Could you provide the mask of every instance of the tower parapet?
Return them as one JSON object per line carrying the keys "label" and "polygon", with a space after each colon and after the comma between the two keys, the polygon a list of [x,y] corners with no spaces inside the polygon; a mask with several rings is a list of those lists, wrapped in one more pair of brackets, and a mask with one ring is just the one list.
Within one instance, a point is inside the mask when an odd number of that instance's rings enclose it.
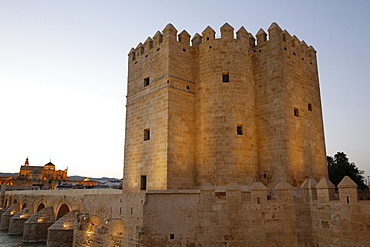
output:
{"label": "tower parapet", "polygon": [[178,36],[178,41],[187,45],[191,44],[190,43],[190,37],[191,37],[189,33],[185,30],[183,30]]}
{"label": "tower parapet", "polygon": [[316,184],[317,196],[318,202],[328,202],[336,199],[335,192],[335,187],[334,185],[328,178],[324,177]]}
{"label": "tower parapet", "polygon": [[261,27],[255,37],[242,26],[237,30],[235,38],[234,33],[234,29],[230,24],[226,23],[220,28],[220,37],[216,39],[216,31],[208,25],[203,31],[201,36],[198,32],[192,38],[190,35],[185,29],[177,36],[177,30],[170,22],[162,31],[157,31],[153,37],[148,37],[144,44],[140,43],[134,48],[130,49],[129,56],[134,50],[136,55],[141,55],[160,44],[165,40],[170,40],[180,42],[189,45],[191,40],[191,47],[196,47],[200,44],[210,40],[219,39],[227,39],[231,40],[236,39],[249,39],[249,43],[251,47],[260,47],[272,40],[279,42],[284,45],[285,51],[289,47],[293,47],[297,49],[297,52],[301,52],[311,58],[313,63],[316,58],[316,51],[312,46],[308,46],[305,42],[298,39],[295,35],[291,36],[287,30],[282,30],[279,25],[273,22],[268,29],[268,34]]}
{"label": "tower parapet", "polygon": [[234,28],[227,23],[226,23],[220,28],[221,34],[221,38],[225,39],[229,39],[230,40],[234,39]]}
{"label": "tower parapet", "polygon": [[161,43],[163,42],[163,34],[159,31],[157,31],[153,37],[153,42],[155,46],[157,46]]}
{"label": "tower parapet", "polygon": [[352,204],[358,202],[358,194],[357,190],[358,186],[352,179],[347,176],[346,175],[338,185],[339,191],[339,198],[342,203]]}
{"label": "tower parapet", "polygon": [[267,35],[265,31],[261,28],[260,28],[256,35],[257,41],[257,46],[261,46],[263,43],[267,41]]}

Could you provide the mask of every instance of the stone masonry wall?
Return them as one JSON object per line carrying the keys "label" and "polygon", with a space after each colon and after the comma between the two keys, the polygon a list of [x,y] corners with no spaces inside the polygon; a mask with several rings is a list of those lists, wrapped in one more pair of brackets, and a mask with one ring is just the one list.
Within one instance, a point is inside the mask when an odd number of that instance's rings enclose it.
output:
{"label": "stone masonry wall", "polygon": [[[194,82],[194,48],[190,47],[190,36],[184,32],[179,35],[179,42],[177,38],[177,30],[170,24],[163,30],[163,34],[159,32],[152,38],[148,38],[146,42],[130,52],[129,63],[128,89],[126,119],[126,130],[124,184],[125,190],[137,191],[144,188],[152,190],[175,189],[173,188],[184,189],[194,187],[194,148],[195,144],[194,129],[194,93],[195,89]],[[150,131],[150,140],[144,140],[144,131]],[[146,181],[141,180],[144,175]]]}
{"label": "stone masonry wall", "polygon": [[[196,33],[190,41],[190,35],[185,30],[178,34],[176,28],[170,23],[164,29],[130,51],[129,56],[124,177],[125,191],[177,189],[197,189],[206,181],[218,186],[225,186],[229,183],[234,182],[244,185],[259,181],[272,188],[280,181],[286,181],[295,186],[302,183],[308,177],[319,179],[323,176],[327,176],[326,159],[316,52],[313,48],[273,23],[266,32],[260,29],[255,38],[243,26],[235,33],[233,27],[226,23],[221,27],[219,37],[211,27],[207,27],[200,35]],[[144,141],[144,130],[150,130],[150,140]]]}
{"label": "stone masonry wall", "polygon": [[195,187],[195,143],[196,139],[194,134],[195,124],[195,92],[196,88],[195,83],[196,71],[195,73],[196,65],[194,62],[196,55],[196,49],[190,46],[190,35],[185,31],[181,32],[176,38],[177,30],[173,34],[169,47],[168,87],[168,140],[167,179],[167,189],[187,189]]}
{"label": "stone masonry wall", "polygon": [[[198,190],[181,190],[149,191],[137,193],[112,193],[112,191],[96,190],[94,194],[85,193],[82,197],[75,193],[75,199],[60,201],[57,205],[68,203],[71,208],[79,208],[75,212],[68,214],[56,221],[55,209],[47,207],[32,216],[25,225],[25,241],[46,241],[46,228],[50,225],[49,232],[57,231],[61,238],[63,230],[73,231],[73,246],[187,246],[290,246],[361,247],[370,246],[370,201],[357,201],[357,186],[348,178],[343,179],[339,186],[339,196],[333,193],[333,185],[324,177],[318,184],[312,179],[307,179],[299,190],[282,181],[271,191],[260,182],[253,183],[250,187],[232,183],[223,188],[213,186],[207,182]],[[39,192],[33,194],[18,190],[14,199],[21,201],[26,194],[29,201],[39,202],[42,197],[46,206],[60,199],[58,191],[46,191],[44,196]],[[9,212],[20,207],[20,203],[14,203]],[[52,238],[55,244],[58,238]],[[17,213],[12,217],[20,217]]]}
{"label": "stone masonry wall", "polygon": [[337,201],[332,201],[329,203],[314,203],[311,208],[313,233],[313,239],[316,247],[334,247],[338,246],[345,247],[363,247],[370,246],[370,203],[367,201],[362,201],[352,204],[347,204]]}
{"label": "stone masonry wall", "polygon": [[260,178],[265,184],[274,183],[278,181],[286,181],[294,185],[301,184],[308,177],[320,178],[327,175],[323,125],[319,84],[315,50],[293,36],[286,31],[282,31],[276,24],[272,24],[268,30],[268,36],[261,28],[257,35],[257,45],[253,47],[254,71],[257,94],[257,107],[258,135]]}
{"label": "stone masonry wall", "polygon": [[196,83],[197,88],[196,95],[196,122],[197,148],[196,161],[197,175],[196,179],[198,187],[207,182],[217,185],[224,186],[231,182],[237,182],[241,184],[249,184],[256,180],[258,167],[257,160],[257,140],[255,114],[255,102],[254,83],[252,79],[251,61],[249,57],[249,46],[248,35],[244,28],[238,31],[239,37],[234,40],[234,29],[226,23],[221,29],[221,38],[215,38],[215,31],[208,26],[202,33],[203,41],[199,46],[199,78]]}
{"label": "stone masonry wall", "polygon": [[84,197],[83,204],[84,206],[81,210],[77,220],[77,225],[74,232],[74,237],[73,246],[136,246],[142,240],[143,216],[143,206],[146,202],[146,197],[145,193],[127,193],[120,195],[88,195]]}

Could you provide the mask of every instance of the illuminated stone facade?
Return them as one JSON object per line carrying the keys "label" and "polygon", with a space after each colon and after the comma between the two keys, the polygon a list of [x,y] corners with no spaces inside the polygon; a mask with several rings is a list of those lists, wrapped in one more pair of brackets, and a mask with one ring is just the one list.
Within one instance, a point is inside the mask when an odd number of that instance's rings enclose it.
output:
{"label": "illuminated stone facade", "polygon": [[270,194],[267,188],[260,181],[248,186],[240,186],[233,182],[221,190],[207,183],[197,190],[149,191],[134,193],[122,193],[118,190],[107,189],[77,190],[60,191],[56,190],[7,191],[2,198],[4,210],[2,215],[0,229],[14,235],[22,235],[25,242],[40,242],[47,241],[47,246],[66,246],[85,247],[112,246],[133,247],[141,246],[145,247],[172,246],[192,247],[196,246],[271,247],[279,246],[296,247],[364,247],[370,246],[370,201],[358,201],[356,184],[346,176],[339,185],[339,195],[334,193],[334,187],[325,177],[316,184],[315,179],[307,179],[300,188],[294,188],[285,182],[279,183],[274,189],[274,193]]}
{"label": "illuminated stone facade", "polygon": [[57,170],[55,169],[55,165],[53,163],[49,162],[43,166],[29,166],[29,162],[28,158],[27,158],[24,165],[22,166],[21,167],[19,172],[18,179],[35,180],[47,180],[45,181],[52,180],[65,181],[68,179],[67,174],[67,169],[63,170]]}
{"label": "illuminated stone facade", "polygon": [[169,24],[163,30],[131,50],[129,54],[128,71],[124,181],[125,191],[180,189],[195,189],[207,181],[216,186],[225,186],[231,182],[246,186],[258,180],[269,187],[273,187],[282,180],[296,186],[301,184],[307,178],[314,178],[318,180],[327,175],[325,146],[316,54],[313,48],[273,23],[268,30],[268,36],[261,28],[255,38],[242,27],[235,33],[233,28],[227,23],[221,27],[220,37],[216,38],[215,31],[208,26],[201,35],[195,34],[193,38],[184,30],[179,35],[173,25]]}

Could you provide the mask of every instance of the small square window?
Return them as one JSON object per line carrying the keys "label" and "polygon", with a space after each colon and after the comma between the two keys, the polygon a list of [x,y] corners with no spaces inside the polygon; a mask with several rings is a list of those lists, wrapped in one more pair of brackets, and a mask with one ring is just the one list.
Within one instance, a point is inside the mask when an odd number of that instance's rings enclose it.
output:
{"label": "small square window", "polygon": [[299,117],[299,109],[298,108],[294,108],[294,116]]}
{"label": "small square window", "polygon": [[144,87],[149,86],[150,82],[150,78],[148,77],[144,79]]}
{"label": "small square window", "polygon": [[144,141],[146,141],[150,140],[150,129],[144,129]]}
{"label": "small square window", "polygon": [[308,110],[311,111],[312,111],[312,104],[310,102],[308,105]]}
{"label": "small square window", "polygon": [[223,83],[228,82],[229,82],[229,74],[230,73],[226,72],[222,74],[222,82],[225,82]]}
{"label": "small square window", "polygon": [[237,128],[237,135],[243,135],[243,126],[242,125],[238,125]]}
{"label": "small square window", "polygon": [[186,90],[190,90],[190,87],[188,86],[186,86]]}
{"label": "small square window", "polygon": [[170,233],[169,238],[170,240],[174,240],[175,238],[174,234],[172,233]]}

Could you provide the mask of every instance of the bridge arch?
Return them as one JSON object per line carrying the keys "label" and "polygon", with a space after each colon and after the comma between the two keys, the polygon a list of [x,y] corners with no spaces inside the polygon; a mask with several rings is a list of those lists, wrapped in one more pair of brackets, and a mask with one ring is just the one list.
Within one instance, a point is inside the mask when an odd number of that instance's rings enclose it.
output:
{"label": "bridge arch", "polygon": [[60,219],[62,217],[71,211],[70,210],[70,209],[68,205],[64,203],[65,204],[62,204],[59,208],[57,212],[57,215],[56,220]]}
{"label": "bridge arch", "polygon": [[27,207],[27,206],[26,202],[24,202],[21,207],[21,211],[22,210]]}
{"label": "bridge arch", "polygon": [[42,202],[38,204],[36,211],[36,213],[40,211],[45,208],[45,204]]}
{"label": "bridge arch", "polygon": [[13,204],[17,203],[17,198],[14,198],[13,200]]}
{"label": "bridge arch", "polygon": [[8,207],[8,198],[5,198],[4,204],[3,207],[6,208]]}

